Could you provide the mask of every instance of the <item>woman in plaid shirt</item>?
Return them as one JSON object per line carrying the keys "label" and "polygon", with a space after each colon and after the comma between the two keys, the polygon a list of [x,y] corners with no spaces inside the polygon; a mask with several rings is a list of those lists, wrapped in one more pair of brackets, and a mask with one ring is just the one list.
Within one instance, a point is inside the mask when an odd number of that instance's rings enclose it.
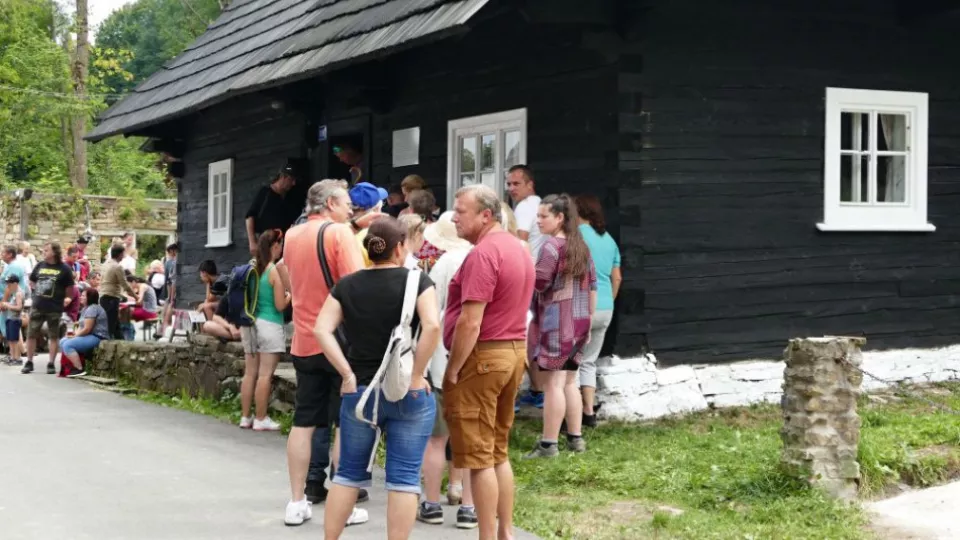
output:
{"label": "woman in plaid shirt", "polygon": [[581,435],[582,415],[582,404],[577,375],[584,345],[589,341],[592,316],[597,302],[597,281],[595,269],[587,246],[578,228],[577,214],[572,198],[565,194],[547,196],[542,200],[538,212],[538,223],[541,233],[548,236],[541,247],[535,267],[536,273],[535,291],[533,301],[533,318],[528,331],[528,357],[540,367],[540,383],[545,391],[542,439],[526,458],[553,457],[558,455],[558,440],[561,423],[567,415],[567,449],[576,452],[586,451],[586,445]]}

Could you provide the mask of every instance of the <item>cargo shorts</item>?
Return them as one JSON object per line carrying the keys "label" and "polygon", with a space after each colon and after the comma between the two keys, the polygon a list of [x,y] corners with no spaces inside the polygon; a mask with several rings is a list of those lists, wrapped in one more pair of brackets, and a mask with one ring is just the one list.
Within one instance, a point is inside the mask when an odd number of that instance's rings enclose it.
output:
{"label": "cargo shorts", "polygon": [[443,384],[444,417],[450,434],[450,443],[454,467],[470,469],[486,469],[507,462],[509,436],[514,420],[514,404],[525,370],[527,357],[525,340],[478,342],[461,369],[458,382],[454,385],[447,379]]}

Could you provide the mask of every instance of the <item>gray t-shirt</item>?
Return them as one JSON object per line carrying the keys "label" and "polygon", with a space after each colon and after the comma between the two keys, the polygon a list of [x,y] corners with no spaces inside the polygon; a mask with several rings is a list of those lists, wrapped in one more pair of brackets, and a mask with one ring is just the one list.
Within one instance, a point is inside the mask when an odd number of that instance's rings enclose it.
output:
{"label": "gray t-shirt", "polygon": [[176,284],[176,259],[167,259],[164,263],[164,272],[167,284],[174,285]]}
{"label": "gray t-shirt", "polygon": [[83,320],[90,318],[95,320],[94,326],[91,334],[101,338],[102,339],[109,339],[108,321],[106,311],[98,304],[89,305],[83,312],[82,317]]}
{"label": "gray t-shirt", "polygon": [[148,312],[152,313],[156,313],[158,309],[158,303],[157,299],[156,292],[152,287],[148,286],[144,288],[145,293],[142,304],[143,309]]}

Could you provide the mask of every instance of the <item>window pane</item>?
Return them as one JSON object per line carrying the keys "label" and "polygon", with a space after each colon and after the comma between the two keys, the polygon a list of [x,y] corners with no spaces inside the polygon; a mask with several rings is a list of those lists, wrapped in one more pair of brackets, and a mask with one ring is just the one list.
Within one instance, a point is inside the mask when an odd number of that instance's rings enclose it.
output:
{"label": "window pane", "polygon": [[213,230],[219,228],[220,218],[220,211],[219,196],[214,195],[212,202],[212,220],[211,222]]}
{"label": "window pane", "polygon": [[481,170],[493,170],[495,161],[494,157],[496,134],[487,134],[481,136]]}
{"label": "window pane", "polygon": [[845,155],[841,157],[841,202],[868,202],[868,178],[869,156],[863,155]]}
{"label": "window pane", "polygon": [[902,203],[906,202],[906,158],[903,156],[879,156],[877,166],[877,202]]}
{"label": "window pane", "polygon": [[878,114],[879,120],[877,127],[877,149],[880,151],[906,151],[907,127],[907,116],[900,114]]}
{"label": "window pane", "polygon": [[476,155],[477,139],[474,135],[470,137],[461,138],[461,143],[460,172],[476,172]]}
{"label": "window pane", "polygon": [[521,138],[518,130],[504,132],[504,170],[507,170],[511,167],[520,163],[520,144]]}
{"label": "window pane", "polygon": [[481,183],[490,187],[496,190],[496,177],[495,173],[491,172],[481,173]]}
{"label": "window pane", "polygon": [[863,113],[841,112],[841,150],[869,150],[869,114]]}
{"label": "window pane", "polygon": [[477,183],[476,179],[475,181],[476,176],[471,174],[460,174],[460,186],[471,186]]}
{"label": "window pane", "polygon": [[224,174],[214,174],[214,193],[215,197],[222,193],[223,189],[222,184]]}

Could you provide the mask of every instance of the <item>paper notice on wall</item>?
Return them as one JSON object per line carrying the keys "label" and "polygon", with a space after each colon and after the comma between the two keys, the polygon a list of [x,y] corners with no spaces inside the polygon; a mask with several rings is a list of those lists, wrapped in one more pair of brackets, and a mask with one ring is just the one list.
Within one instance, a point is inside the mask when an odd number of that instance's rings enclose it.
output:
{"label": "paper notice on wall", "polygon": [[392,159],[394,168],[415,165],[419,165],[419,147],[420,127],[406,128],[408,129],[397,130],[393,132],[393,146]]}

